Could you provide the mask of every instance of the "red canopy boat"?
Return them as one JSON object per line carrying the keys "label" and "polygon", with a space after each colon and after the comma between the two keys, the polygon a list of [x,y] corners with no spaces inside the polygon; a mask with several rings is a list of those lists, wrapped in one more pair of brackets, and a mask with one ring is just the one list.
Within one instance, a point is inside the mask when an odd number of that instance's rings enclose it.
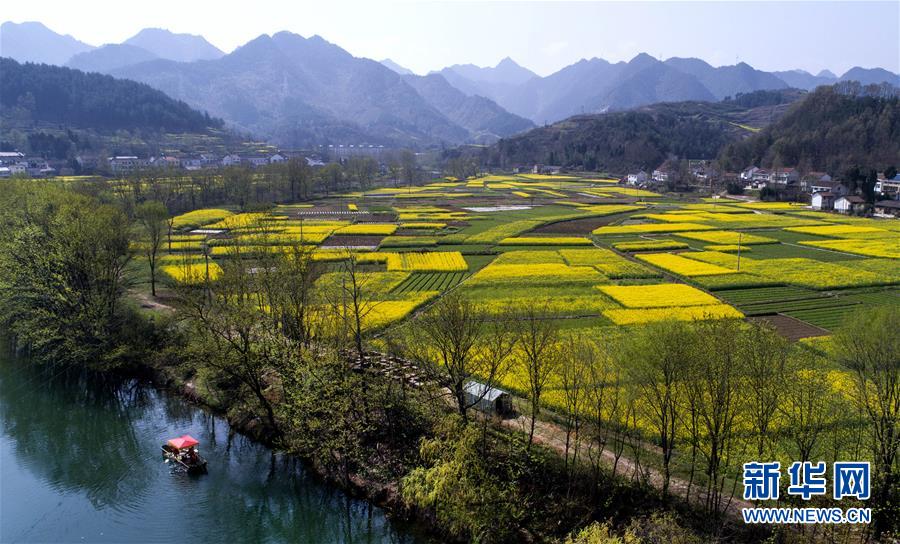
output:
{"label": "red canopy boat", "polygon": [[191,474],[206,473],[207,469],[207,461],[199,455],[198,447],[200,442],[189,435],[186,434],[179,437],[168,440],[162,447],[163,455],[167,462],[171,461]]}

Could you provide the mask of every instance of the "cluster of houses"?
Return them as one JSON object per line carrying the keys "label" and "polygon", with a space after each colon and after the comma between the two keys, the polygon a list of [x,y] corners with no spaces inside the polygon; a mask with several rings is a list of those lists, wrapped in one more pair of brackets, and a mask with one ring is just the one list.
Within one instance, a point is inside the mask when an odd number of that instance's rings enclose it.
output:
{"label": "cluster of houses", "polygon": [[[652,187],[676,181],[689,184],[708,185],[714,180],[738,184],[747,190],[759,190],[766,188],[794,196],[808,195],[813,210],[833,210],[841,213],[856,214],[869,212],[870,207],[863,197],[852,194],[847,185],[822,172],[807,172],[803,174],[793,167],[766,169],[752,166],[739,173],[728,173],[721,174],[714,169],[709,161],[701,160],[680,161],[668,160],[648,174],[645,170],[628,174],[622,179],[623,183],[635,186]],[[879,198],[870,208],[875,215],[890,217],[900,217],[900,174],[888,180],[880,174],[873,190]],[[679,179],[686,176],[689,180]]]}
{"label": "cluster of houses", "polygon": [[39,157],[26,157],[23,153],[15,151],[0,152],[0,178],[5,178],[18,175],[22,175],[32,177],[48,177],[56,174],[56,170],[44,159]]}
{"label": "cluster of houses", "polygon": [[[271,164],[283,163],[289,159],[286,154],[276,153],[269,155],[248,155],[228,154],[222,157],[208,154],[201,154],[196,156],[178,157],[166,155],[144,158],[133,156],[114,156],[107,159],[108,170],[115,175],[127,174],[136,170],[151,168],[158,169],[173,169],[196,170],[221,167],[244,166],[255,168]],[[75,159],[84,169],[95,169],[99,166],[95,158],[91,158],[79,156]]]}

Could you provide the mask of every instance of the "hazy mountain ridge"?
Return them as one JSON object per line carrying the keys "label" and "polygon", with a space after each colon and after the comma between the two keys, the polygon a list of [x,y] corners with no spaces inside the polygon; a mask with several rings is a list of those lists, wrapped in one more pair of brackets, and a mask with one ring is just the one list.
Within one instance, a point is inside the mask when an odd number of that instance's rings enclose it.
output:
{"label": "hazy mountain ridge", "polygon": [[157,55],[147,50],[137,46],[125,44],[107,44],[95,49],[74,55],[64,66],[88,72],[107,73],[118,68],[157,59]]}
{"label": "hazy mountain ridge", "polygon": [[507,84],[501,87],[484,84],[470,75],[479,72],[450,67],[441,71],[448,81],[466,94],[479,94],[490,98],[509,111],[538,123],[552,122],[583,113],[596,113],[626,109],[653,103],[689,100],[718,100],[741,93],[792,87],[808,90],[840,81],[856,80],[866,84],[886,81],[895,85],[900,84],[900,76],[883,69],[852,68],[839,78],[825,70],[814,76],[801,70],[776,72],[758,70],[745,63],[729,66],[713,67],[701,59],[675,57],[662,61],[643,53],[626,62],[610,63],[600,58],[584,59],[545,77],[536,76],[516,85]]}
{"label": "hazy mountain ridge", "polygon": [[5,21],[0,27],[0,56],[12,58],[21,62],[33,62],[60,65],[64,64],[74,55],[92,50],[94,46],[80,41],[69,35],[62,35],[54,32],[39,22],[26,22],[19,24]]}
{"label": "hazy mountain ridge", "polygon": [[[643,53],[626,62],[611,63],[600,58],[581,60],[543,78],[507,57],[491,68],[459,63],[419,79],[390,58],[379,62],[354,56],[316,36],[307,39],[287,32],[261,36],[226,55],[199,36],[172,33],[161,29],[145,29],[122,44],[111,44],[98,48],[55,33],[38,23],[3,23],[0,47],[12,57],[43,57],[55,63],[142,81],[236,126],[288,146],[354,141],[392,145],[425,146],[471,142],[488,142],[528,129],[531,123],[546,124],[580,114],[614,112],[662,102],[713,101],[756,90],[795,87],[808,90],[838,81],[857,80],[866,83],[887,81],[900,86],[900,76],[883,69],[852,68],[839,78],[825,70],[814,76],[802,70],[764,72],[744,63],[716,68],[697,58],[671,58],[663,61]],[[58,60],[71,52],[71,59]]]}
{"label": "hazy mountain ridge", "polygon": [[357,58],[317,36],[308,39],[283,31],[272,36],[262,35],[220,59],[190,63],[155,61],[135,65],[114,71],[115,75],[147,83],[191,104],[200,107],[256,134],[272,138],[280,144],[294,146],[324,143],[352,138],[374,143],[393,144],[428,144],[465,141],[469,135],[465,129],[449,120],[426,101],[396,73],[375,61]]}
{"label": "hazy mountain ridge", "polygon": [[409,84],[425,99],[449,119],[470,131],[473,135],[472,140],[481,143],[492,143],[502,137],[525,131],[535,126],[531,121],[508,112],[489,99],[481,96],[468,96],[454,87],[440,74],[433,73],[426,76],[404,75],[404,80]]}
{"label": "hazy mountain ridge", "polygon": [[126,40],[123,44],[136,46],[148,51],[158,57],[181,62],[190,62],[198,60],[213,60],[221,57],[226,54],[211,44],[204,38],[198,35],[173,33],[165,29],[153,28],[145,28],[132,37]]}

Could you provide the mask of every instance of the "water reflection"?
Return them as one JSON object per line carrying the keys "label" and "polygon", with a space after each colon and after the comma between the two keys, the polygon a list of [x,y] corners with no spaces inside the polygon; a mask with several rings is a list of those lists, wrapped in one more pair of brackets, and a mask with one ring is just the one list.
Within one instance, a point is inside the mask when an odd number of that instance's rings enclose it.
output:
{"label": "water reflection", "polygon": [[[382,511],[313,480],[295,458],[277,454],[238,435],[232,436],[225,421],[134,381],[114,382],[96,375],[64,373],[55,377],[0,357],[0,541],[111,542],[153,542],[185,538],[222,542],[316,542],[407,543],[423,541],[385,518]],[[172,473],[162,460],[159,447],[166,438],[188,432],[200,440],[203,455],[209,460],[209,475],[196,477]]]}

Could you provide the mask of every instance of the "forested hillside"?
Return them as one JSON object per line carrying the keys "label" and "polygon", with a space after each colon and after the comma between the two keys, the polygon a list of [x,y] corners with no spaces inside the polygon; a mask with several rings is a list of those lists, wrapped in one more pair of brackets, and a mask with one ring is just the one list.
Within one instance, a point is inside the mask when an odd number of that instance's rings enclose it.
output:
{"label": "forested hillside", "polygon": [[757,91],[727,102],[687,102],[658,104],[624,112],[576,116],[552,125],[539,128],[517,137],[502,140],[487,151],[487,162],[493,166],[507,167],[541,163],[588,170],[600,170],[619,173],[632,169],[652,169],[671,156],[684,158],[713,159],[725,145],[743,138],[776,119],[788,108],[788,104],[802,96],[801,92],[794,90],[779,91]]}
{"label": "forested hillside", "polygon": [[202,132],[211,127],[222,127],[222,121],[191,108],[183,102],[175,100],[147,85],[103,75],[43,64],[20,63],[3,57],[0,61],[0,108],[2,112],[4,129],[46,123],[101,130],[137,130],[159,132]]}
{"label": "forested hillside", "polygon": [[900,163],[900,103],[896,88],[886,85],[864,87],[855,82],[847,82],[828,87],[821,87],[796,104],[779,120],[752,137],[725,146],[720,155],[720,162],[726,169],[737,170],[753,165],[764,167],[783,166],[797,166],[804,170],[815,170],[835,173],[856,166],[880,169]]}

